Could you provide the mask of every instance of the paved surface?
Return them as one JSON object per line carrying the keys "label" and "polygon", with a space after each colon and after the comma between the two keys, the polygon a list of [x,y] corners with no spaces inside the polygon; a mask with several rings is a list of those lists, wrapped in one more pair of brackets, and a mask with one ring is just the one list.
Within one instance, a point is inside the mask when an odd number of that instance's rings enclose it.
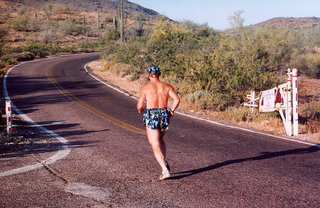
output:
{"label": "paved surface", "polygon": [[[98,82],[88,75],[83,67],[85,63],[98,58],[96,55],[81,55],[55,58],[24,64],[15,68],[8,76],[8,91],[15,105],[32,119],[58,134],[69,141],[70,154],[54,163],[31,171],[0,178],[0,207],[319,207],[320,201],[320,151],[319,147],[281,140],[275,137],[252,133],[220,126],[178,115],[172,120],[171,128],[167,134],[168,155],[173,171],[173,179],[160,182],[158,178],[160,171],[153,157],[142,126],[141,117],[135,110],[136,100],[114,91]],[[55,143],[50,150],[50,145],[40,151],[29,152],[23,156],[10,153],[1,155],[0,172],[41,161],[45,157],[51,157],[59,148],[59,144]]]}

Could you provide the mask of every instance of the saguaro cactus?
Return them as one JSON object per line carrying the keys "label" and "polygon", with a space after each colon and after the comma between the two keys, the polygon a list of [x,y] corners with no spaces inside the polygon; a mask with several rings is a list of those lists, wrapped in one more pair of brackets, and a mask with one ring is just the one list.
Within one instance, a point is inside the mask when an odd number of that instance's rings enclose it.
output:
{"label": "saguaro cactus", "polygon": [[113,26],[116,31],[118,31],[118,19],[116,15],[113,15]]}
{"label": "saguaro cactus", "polygon": [[96,25],[97,23],[97,28],[100,29],[100,13],[98,10],[97,14],[97,18]]}
{"label": "saguaro cactus", "polygon": [[120,2],[120,6],[119,4],[118,10],[116,15],[113,15],[113,26],[116,32],[117,31],[118,31],[120,35],[120,39],[122,43],[124,40],[124,32],[125,18],[124,11],[123,0],[119,0]]}
{"label": "saguaro cactus", "polygon": [[124,40],[124,19],[123,4],[123,0],[121,0],[120,15],[120,39],[122,43]]}

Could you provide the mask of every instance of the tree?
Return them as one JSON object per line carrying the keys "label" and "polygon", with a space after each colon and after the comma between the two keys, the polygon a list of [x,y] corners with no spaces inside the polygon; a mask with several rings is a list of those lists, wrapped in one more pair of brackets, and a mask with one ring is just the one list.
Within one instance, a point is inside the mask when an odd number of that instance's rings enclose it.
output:
{"label": "tree", "polygon": [[239,29],[243,28],[244,19],[241,16],[243,12],[243,10],[238,10],[240,11],[235,11],[233,15],[229,16],[228,20],[229,20],[231,27],[231,29]]}

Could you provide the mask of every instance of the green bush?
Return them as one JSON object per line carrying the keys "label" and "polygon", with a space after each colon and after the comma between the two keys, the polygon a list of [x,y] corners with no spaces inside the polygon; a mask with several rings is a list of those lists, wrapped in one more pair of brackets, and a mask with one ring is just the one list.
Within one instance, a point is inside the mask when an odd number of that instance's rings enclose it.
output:
{"label": "green bush", "polygon": [[47,29],[45,30],[44,30],[40,33],[39,40],[42,42],[46,43],[46,44],[58,38],[58,35],[55,30]]}
{"label": "green bush", "polygon": [[106,31],[101,38],[100,41],[105,44],[109,44],[111,42],[109,41],[114,41],[119,39],[120,37],[120,33],[116,30],[112,28],[111,30],[110,28],[106,30]]}
{"label": "green bush", "polygon": [[7,32],[5,28],[4,27],[0,27],[0,57],[5,54],[4,47],[5,49],[5,44],[4,37],[6,36]]}
{"label": "green bush", "polygon": [[3,69],[6,65],[1,61],[0,62],[0,69]]}
{"label": "green bush", "polygon": [[306,55],[302,55],[298,56],[292,61],[292,65],[298,69],[300,73],[313,78],[319,79],[320,77],[320,56],[317,54],[310,54]]}
{"label": "green bush", "polygon": [[68,18],[61,24],[60,29],[61,33],[65,34],[66,35],[74,35],[74,36],[82,34],[86,34],[90,29],[88,26],[82,25],[78,25],[75,19],[73,18]]}
{"label": "green bush", "polygon": [[23,52],[15,55],[16,60],[20,62],[21,61],[29,61],[35,59],[35,55],[33,53],[29,52]]}
{"label": "green bush", "polygon": [[24,52],[20,53],[13,53],[7,54],[1,57],[2,62],[9,65],[16,64],[21,61],[27,61],[32,60],[36,57],[35,56],[33,53],[27,52]]}
{"label": "green bush", "polygon": [[[136,37],[125,43],[120,44],[115,41],[118,37],[113,36],[112,30],[107,31],[104,37],[100,39],[100,43],[104,44],[106,53],[112,53],[114,61],[130,64],[142,70],[153,64],[159,65],[162,70],[162,78],[175,85],[179,86],[179,90],[186,99],[197,104],[201,109],[211,109],[222,111],[231,106],[238,106],[244,102],[247,93],[252,90],[259,91],[269,89],[276,86],[282,82],[281,75],[285,74],[295,57],[301,53],[302,44],[296,31],[273,28],[263,28],[255,30],[247,29],[242,29],[238,35],[221,35],[206,25],[198,25],[191,22],[187,22],[182,26],[170,21],[161,20],[152,28],[151,32],[142,37]],[[314,62],[312,66],[315,70],[318,62]]]}
{"label": "green bush", "polygon": [[43,58],[49,55],[56,54],[63,51],[60,45],[54,44],[47,44],[34,42],[30,42],[30,43],[23,47],[23,52],[28,52],[34,54],[34,57],[37,58]]}
{"label": "green bush", "polygon": [[1,62],[8,65],[12,65],[17,64],[16,55],[17,54],[5,54],[7,55],[3,55],[1,58]]}
{"label": "green bush", "polygon": [[300,109],[300,115],[309,119],[314,120],[320,120],[320,102],[318,101],[311,101],[313,102],[306,103],[301,105],[299,109]]}
{"label": "green bush", "polygon": [[21,16],[17,17],[11,21],[11,24],[10,24],[12,28],[18,31],[23,31],[28,32],[30,29],[30,18],[27,16]]}

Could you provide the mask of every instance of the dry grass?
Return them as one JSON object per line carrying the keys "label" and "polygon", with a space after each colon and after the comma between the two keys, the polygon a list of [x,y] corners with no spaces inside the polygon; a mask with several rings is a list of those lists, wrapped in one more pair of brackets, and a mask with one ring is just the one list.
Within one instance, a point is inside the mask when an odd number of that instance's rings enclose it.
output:
{"label": "dry grass", "polygon": [[103,79],[115,85],[133,95],[137,97],[138,97],[138,93],[141,86],[143,84],[146,82],[144,77],[140,77],[137,79],[133,81],[131,75],[126,71],[130,70],[131,66],[126,64],[118,64],[113,62],[98,60],[100,61],[95,61],[90,63],[89,66],[93,71],[93,73],[97,75]]}

